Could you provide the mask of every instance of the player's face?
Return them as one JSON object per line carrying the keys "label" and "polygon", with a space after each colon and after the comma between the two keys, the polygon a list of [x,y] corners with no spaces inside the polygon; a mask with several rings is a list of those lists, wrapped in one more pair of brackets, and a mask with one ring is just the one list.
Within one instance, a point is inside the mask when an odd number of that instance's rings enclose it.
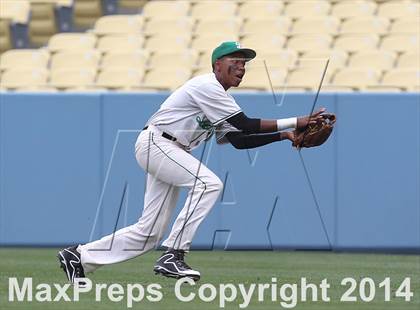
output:
{"label": "player's face", "polygon": [[240,83],[245,73],[245,66],[246,60],[242,53],[233,53],[222,58],[218,60],[219,65],[216,69],[219,76],[218,78],[219,80],[226,90],[231,87],[237,87]]}

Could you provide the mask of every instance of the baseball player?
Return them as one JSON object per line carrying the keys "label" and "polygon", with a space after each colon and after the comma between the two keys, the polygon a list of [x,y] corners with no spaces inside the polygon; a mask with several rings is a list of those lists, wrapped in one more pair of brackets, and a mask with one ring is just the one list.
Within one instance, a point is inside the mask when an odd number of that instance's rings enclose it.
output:
{"label": "baseball player", "polygon": [[176,204],[180,188],[185,187],[189,189],[185,204],[175,221],[168,237],[162,244],[166,249],[154,266],[155,273],[177,278],[188,277],[198,280],[201,273],[188,266],[184,260],[184,254],[188,251],[197,228],[213,207],[223,187],[221,180],[205,165],[190,154],[191,150],[210,138],[216,132],[217,143],[230,143],[236,148],[241,149],[254,148],[278,141],[287,140],[293,141],[293,131],[283,131],[289,128],[303,129],[323,116],[324,108],[310,116],[273,120],[265,120],[247,117],[231,95],[226,92],[230,87],[236,87],[240,84],[245,73],[245,63],[257,56],[253,49],[243,48],[236,42],[224,42],[212,52],[212,62],[213,72],[192,78],[170,95],[163,103],[159,109],[149,120],[139,135],[135,145],[135,154],[139,165],[147,172],[146,189],[144,200],[144,209],[138,222],[96,241],[62,250],[57,256],[70,282],[74,282],[76,278],[83,278],[87,272],[92,272],[101,266],[121,262],[138,256],[157,247],[163,237]]}

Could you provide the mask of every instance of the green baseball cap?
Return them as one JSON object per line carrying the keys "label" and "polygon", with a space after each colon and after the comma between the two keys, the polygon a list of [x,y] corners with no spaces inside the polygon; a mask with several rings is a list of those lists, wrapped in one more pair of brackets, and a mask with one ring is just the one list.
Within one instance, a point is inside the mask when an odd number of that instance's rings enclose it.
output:
{"label": "green baseball cap", "polygon": [[216,60],[224,56],[237,52],[243,53],[245,57],[249,60],[250,60],[256,57],[256,53],[254,50],[247,48],[242,48],[239,42],[232,41],[228,41],[222,43],[212,51],[212,65],[214,64]]}

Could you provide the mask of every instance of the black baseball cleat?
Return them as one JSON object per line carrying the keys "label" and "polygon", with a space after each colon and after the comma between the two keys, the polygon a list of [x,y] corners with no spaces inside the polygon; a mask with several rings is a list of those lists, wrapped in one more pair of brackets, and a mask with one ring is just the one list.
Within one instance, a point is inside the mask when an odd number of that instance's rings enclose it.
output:
{"label": "black baseball cleat", "polygon": [[[81,255],[77,250],[77,246],[73,246],[59,251],[57,256],[60,262],[60,266],[64,271],[69,281],[73,284],[75,283],[75,279],[81,278],[85,278],[84,270],[81,263]],[[83,285],[86,283],[81,281],[80,280],[79,284]]]}
{"label": "black baseball cleat", "polygon": [[200,278],[200,272],[194,270],[185,263],[184,258],[185,251],[181,250],[168,250],[162,254],[162,255],[157,261],[154,267],[155,274],[160,274],[167,277],[178,278],[188,277],[197,282]]}

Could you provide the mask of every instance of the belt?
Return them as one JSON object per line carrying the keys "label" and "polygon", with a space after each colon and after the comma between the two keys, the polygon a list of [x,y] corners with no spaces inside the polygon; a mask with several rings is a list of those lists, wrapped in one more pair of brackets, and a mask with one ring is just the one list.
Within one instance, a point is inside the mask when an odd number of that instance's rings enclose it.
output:
{"label": "belt", "polygon": [[[162,132],[162,137],[163,137],[174,142],[178,139],[174,137],[165,132]],[[148,126],[147,126],[143,128],[143,130],[147,130],[148,128]]]}

